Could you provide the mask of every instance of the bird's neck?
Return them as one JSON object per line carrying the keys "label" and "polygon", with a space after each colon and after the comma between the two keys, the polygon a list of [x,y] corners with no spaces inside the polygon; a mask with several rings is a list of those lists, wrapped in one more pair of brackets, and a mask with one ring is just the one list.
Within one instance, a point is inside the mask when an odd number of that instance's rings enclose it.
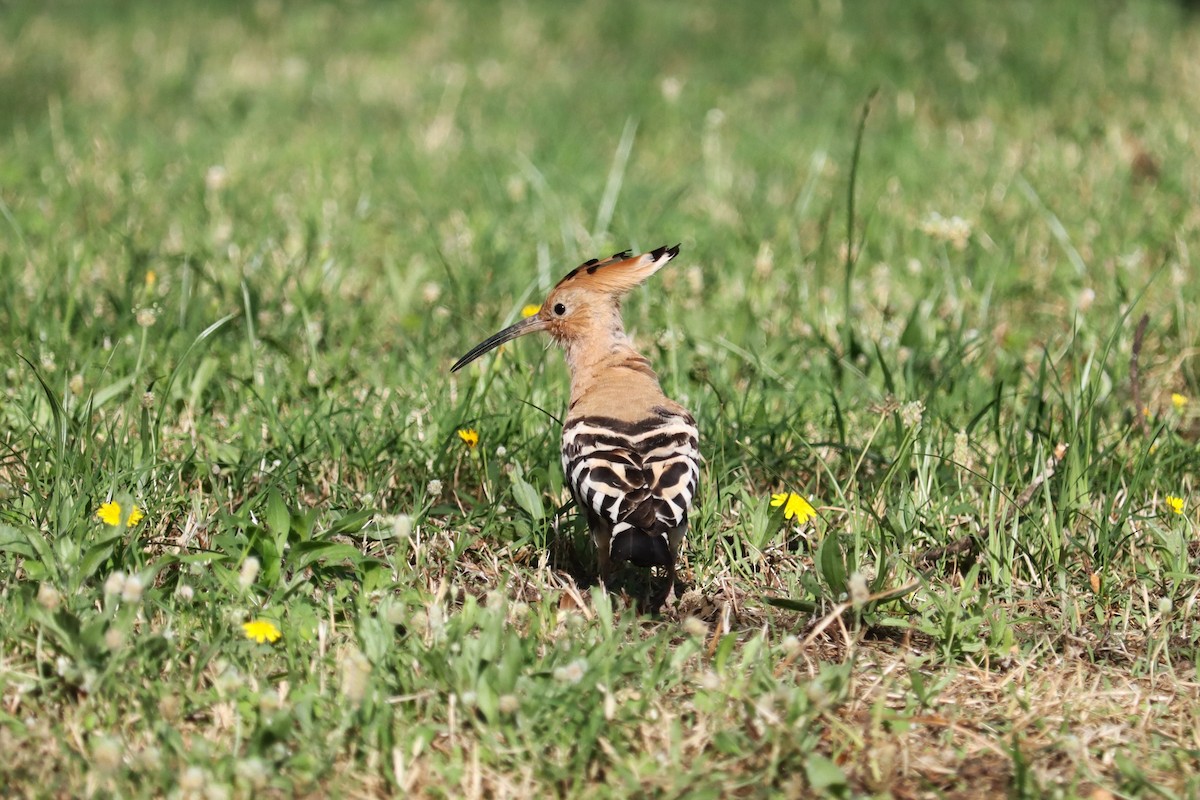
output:
{"label": "bird's neck", "polygon": [[[590,399],[601,400],[605,406],[618,406],[624,393],[661,395],[657,377],[646,359],[637,352],[617,317],[616,320],[591,331],[589,335],[580,337],[565,343],[566,358],[571,378],[571,409]],[[613,407],[609,416],[619,416],[619,408]]]}

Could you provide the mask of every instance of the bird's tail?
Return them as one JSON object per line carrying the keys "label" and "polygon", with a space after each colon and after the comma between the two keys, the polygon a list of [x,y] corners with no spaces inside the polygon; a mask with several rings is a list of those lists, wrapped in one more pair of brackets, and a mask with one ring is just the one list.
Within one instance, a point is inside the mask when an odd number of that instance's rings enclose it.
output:
{"label": "bird's tail", "polygon": [[610,557],[616,561],[628,561],[639,567],[666,566],[672,564],[673,560],[666,534],[652,534],[624,522],[614,525],[610,548]]}

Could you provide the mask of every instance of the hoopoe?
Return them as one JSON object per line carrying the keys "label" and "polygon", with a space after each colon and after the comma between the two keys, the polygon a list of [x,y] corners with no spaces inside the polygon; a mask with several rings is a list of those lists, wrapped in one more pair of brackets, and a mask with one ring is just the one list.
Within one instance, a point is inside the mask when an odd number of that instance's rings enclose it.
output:
{"label": "hoopoe", "polygon": [[562,434],[562,466],[573,497],[587,519],[596,552],[601,580],[607,588],[613,564],[628,561],[641,567],[666,566],[670,578],[665,597],[674,592],[676,554],[687,529],[688,511],[697,489],[699,470],[698,432],[693,417],[685,408],[665,396],[649,363],[634,348],[622,325],[620,299],[672,260],[679,252],[678,244],[633,257],[628,250],[604,260],[591,259],[568,273],[551,291],[536,313],[478,344],[452,366],[453,373],[499,345],[531,332],[546,331],[564,349],[570,372],[570,400]]}

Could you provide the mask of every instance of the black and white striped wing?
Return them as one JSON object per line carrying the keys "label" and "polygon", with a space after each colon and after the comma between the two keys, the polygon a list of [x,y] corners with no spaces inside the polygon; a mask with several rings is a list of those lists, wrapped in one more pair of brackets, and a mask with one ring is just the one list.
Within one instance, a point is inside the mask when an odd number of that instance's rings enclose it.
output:
{"label": "black and white striped wing", "polygon": [[578,503],[591,514],[612,524],[617,534],[624,528],[634,528],[651,535],[663,534],[684,524],[698,484],[699,470],[698,434],[691,415],[657,408],[647,418],[633,423],[606,417],[584,417],[568,420],[563,432],[563,466],[567,481]]}

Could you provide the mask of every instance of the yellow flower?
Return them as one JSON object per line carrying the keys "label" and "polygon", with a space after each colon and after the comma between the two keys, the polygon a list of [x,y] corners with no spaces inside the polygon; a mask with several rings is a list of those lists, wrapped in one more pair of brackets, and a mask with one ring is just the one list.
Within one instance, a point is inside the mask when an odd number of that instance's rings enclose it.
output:
{"label": "yellow flower", "polygon": [[[113,500],[101,505],[95,514],[101,521],[110,526],[120,526],[123,515],[121,505]],[[143,513],[135,504],[131,509],[126,523],[128,527],[133,527],[144,517]]]}
{"label": "yellow flower", "polygon": [[795,518],[798,523],[802,524],[816,517],[816,512],[812,505],[802,496],[791,492],[772,494],[771,507],[783,506],[784,518],[790,520]]}
{"label": "yellow flower", "polygon": [[458,436],[469,449],[474,449],[477,445],[479,441],[479,433],[474,429],[460,429],[456,432]]}
{"label": "yellow flower", "polygon": [[153,288],[157,281],[157,275],[155,270],[148,270],[145,275],[145,285],[147,289]]}
{"label": "yellow flower", "polygon": [[1185,504],[1183,498],[1169,495],[1165,499],[1166,507],[1172,512],[1176,514],[1183,514]]}
{"label": "yellow flower", "polygon": [[521,311],[522,318],[527,318],[537,314],[540,310],[540,305],[530,304],[523,307]]}
{"label": "yellow flower", "polygon": [[1189,398],[1182,394],[1178,393],[1172,393],[1171,397],[1171,401],[1176,410],[1182,411],[1184,407],[1188,404]]}
{"label": "yellow flower", "polygon": [[258,619],[249,621],[242,624],[246,637],[259,643],[274,642],[281,638],[281,633],[272,621]]}

